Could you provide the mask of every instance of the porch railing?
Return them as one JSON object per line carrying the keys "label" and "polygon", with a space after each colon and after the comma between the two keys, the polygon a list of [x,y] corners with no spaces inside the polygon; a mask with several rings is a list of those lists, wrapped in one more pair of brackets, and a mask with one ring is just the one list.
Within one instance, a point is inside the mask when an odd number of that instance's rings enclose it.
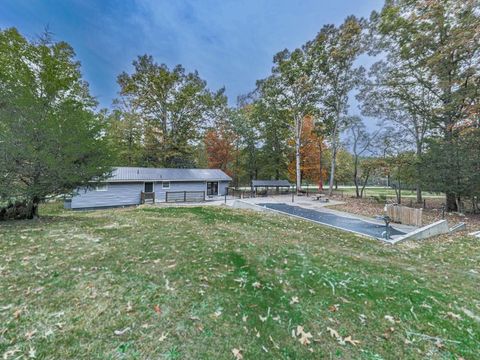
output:
{"label": "porch railing", "polygon": [[205,201],[206,197],[206,195],[205,191],[169,191],[171,192],[166,192],[165,197],[165,201],[168,202],[200,202]]}
{"label": "porch railing", "polygon": [[141,195],[141,204],[150,203],[155,203],[155,192],[143,192],[142,190]]}

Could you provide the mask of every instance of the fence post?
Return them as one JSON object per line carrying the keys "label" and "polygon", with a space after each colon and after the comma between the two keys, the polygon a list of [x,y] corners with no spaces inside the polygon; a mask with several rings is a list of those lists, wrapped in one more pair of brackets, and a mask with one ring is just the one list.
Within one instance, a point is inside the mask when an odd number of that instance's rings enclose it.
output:
{"label": "fence post", "polygon": [[294,201],[294,193],[292,190],[292,204]]}
{"label": "fence post", "polygon": [[186,191],[184,191],[184,202],[186,202]]}
{"label": "fence post", "polygon": [[167,190],[166,195],[166,201],[168,204],[168,193],[169,193]]}
{"label": "fence post", "polygon": [[206,198],[206,193],[207,192],[203,191],[203,199],[205,202]]}
{"label": "fence post", "polygon": [[225,205],[226,204],[227,198],[227,194],[225,194],[224,201]]}

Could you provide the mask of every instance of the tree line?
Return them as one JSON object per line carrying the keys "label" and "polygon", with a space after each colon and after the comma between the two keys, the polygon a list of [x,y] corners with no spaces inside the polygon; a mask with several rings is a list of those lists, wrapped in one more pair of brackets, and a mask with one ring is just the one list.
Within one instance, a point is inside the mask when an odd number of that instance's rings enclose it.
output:
{"label": "tree line", "polygon": [[[211,90],[197,72],[189,72],[180,65],[170,68],[146,54],[133,60],[133,71],[118,75],[119,94],[111,110],[97,110],[97,105],[80,73],[80,66],[71,47],[64,42],[54,42],[47,32],[40,40],[28,41],[15,29],[0,30],[0,206],[18,202],[30,217],[37,215],[38,203],[48,197],[65,194],[95,178],[99,181],[115,166],[188,167],[218,167],[232,176],[234,186],[246,186],[254,179],[292,179],[299,191],[305,182],[333,191],[337,183],[353,183],[358,197],[363,196],[365,186],[373,177],[386,177],[401,199],[401,190],[406,186],[415,187],[419,203],[424,189],[446,193],[446,209],[457,212],[463,201],[470,201],[477,210],[480,190],[480,122],[479,118],[480,52],[480,5],[477,1],[431,0],[388,0],[381,11],[372,13],[368,20],[349,15],[341,25],[325,24],[314,38],[293,50],[282,50],[274,56],[271,74],[258,81],[250,93],[238,97],[236,107],[229,106],[224,89]],[[352,114],[351,97],[356,98],[361,116]],[[374,64],[367,68],[360,65],[362,58],[374,59]],[[366,126],[363,117],[377,122],[376,129]]]}

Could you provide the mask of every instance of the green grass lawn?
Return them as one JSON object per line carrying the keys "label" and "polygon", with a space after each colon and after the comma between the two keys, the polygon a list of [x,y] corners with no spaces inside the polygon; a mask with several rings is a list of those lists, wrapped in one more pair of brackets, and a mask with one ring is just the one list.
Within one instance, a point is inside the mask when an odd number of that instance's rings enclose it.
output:
{"label": "green grass lawn", "polygon": [[56,204],[43,207],[41,220],[0,223],[0,359],[32,358],[45,359],[270,359],[477,359],[480,353],[480,240],[471,238],[388,246],[376,241],[285,217],[213,207],[175,208],[144,208],[87,212],[65,212]]}
{"label": "green grass lawn", "polygon": [[[370,187],[366,187],[364,191],[364,197],[377,196],[385,196],[388,198],[396,198],[395,190],[391,188],[376,186],[372,186]],[[346,196],[352,196],[356,194],[354,186],[340,186],[336,192],[337,193],[342,193]],[[423,191],[422,193],[422,197],[428,199],[441,199],[445,197],[445,195],[441,193],[437,193],[433,192]],[[416,199],[416,190],[402,190],[401,194],[402,198],[411,199],[409,198]]]}

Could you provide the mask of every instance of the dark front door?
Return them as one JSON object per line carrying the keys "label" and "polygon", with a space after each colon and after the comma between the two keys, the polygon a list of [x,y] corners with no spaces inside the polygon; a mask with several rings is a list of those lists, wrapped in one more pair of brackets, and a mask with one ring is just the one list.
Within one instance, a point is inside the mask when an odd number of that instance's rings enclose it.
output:
{"label": "dark front door", "polygon": [[144,192],[149,193],[153,192],[153,182],[145,182],[144,185]]}
{"label": "dark front door", "polygon": [[209,196],[214,195],[218,195],[218,182],[207,182],[207,195]]}

